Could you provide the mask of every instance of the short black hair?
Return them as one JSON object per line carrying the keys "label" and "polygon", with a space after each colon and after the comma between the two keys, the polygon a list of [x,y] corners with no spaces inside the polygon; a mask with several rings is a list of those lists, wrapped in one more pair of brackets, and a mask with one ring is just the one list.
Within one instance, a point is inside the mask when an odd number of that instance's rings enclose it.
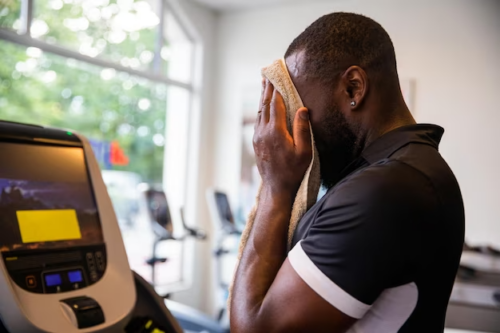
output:
{"label": "short black hair", "polygon": [[296,52],[305,51],[305,75],[329,83],[335,82],[339,75],[351,66],[356,65],[368,72],[377,72],[384,75],[388,79],[397,79],[396,58],[393,44],[388,34],[380,24],[369,18],[359,14],[340,12],[336,12],[324,16],[318,19],[302,32],[290,45],[285,55],[285,59]]}

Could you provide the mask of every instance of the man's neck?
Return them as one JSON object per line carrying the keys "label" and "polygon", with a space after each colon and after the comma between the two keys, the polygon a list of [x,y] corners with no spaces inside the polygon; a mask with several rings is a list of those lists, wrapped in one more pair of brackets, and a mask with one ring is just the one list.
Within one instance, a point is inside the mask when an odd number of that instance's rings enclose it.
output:
{"label": "man's neck", "polygon": [[394,108],[392,112],[387,116],[387,110],[380,112],[374,113],[378,115],[384,115],[375,118],[372,122],[365,127],[366,131],[362,139],[363,144],[362,151],[377,139],[383,135],[397,128],[404,126],[416,124],[416,122],[403,100],[403,103],[398,103],[398,107]]}

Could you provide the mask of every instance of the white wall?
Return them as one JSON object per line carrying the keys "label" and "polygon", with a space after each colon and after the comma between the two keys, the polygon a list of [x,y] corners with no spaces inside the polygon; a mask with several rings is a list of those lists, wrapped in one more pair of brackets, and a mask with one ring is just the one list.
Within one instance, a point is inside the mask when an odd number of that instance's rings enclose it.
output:
{"label": "white wall", "polygon": [[441,152],[456,174],[462,189],[466,207],[467,229],[467,240],[474,243],[490,242],[500,247],[500,172],[496,170],[500,164],[500,153],[498,147],[500,143],[500,109],[497,103],[497,97],[500,92],[500,2],[481,0],[419,0],[412,1],[390,0],[381,1],[359,0],[345,1],[319,1],[224,13],[218,21],[217,33],[218,43],[217,69],[213,82],[216,86],[216,103],[214,109],[214,154],[213,158],[214,184],[228,191],[233,201],[237,199],[240,170],[242,103],[242,93],[248,87],[259,87],[261,67],[282,56],[290,42],[307,26],[320,16],[335,11],[351,11],[367,15],[382,24],[392,37],[396,50],[400,77],[416,79],[416,92],[413,112],[419,122],[431,122],[445,127],[446,131],[441,146]]}

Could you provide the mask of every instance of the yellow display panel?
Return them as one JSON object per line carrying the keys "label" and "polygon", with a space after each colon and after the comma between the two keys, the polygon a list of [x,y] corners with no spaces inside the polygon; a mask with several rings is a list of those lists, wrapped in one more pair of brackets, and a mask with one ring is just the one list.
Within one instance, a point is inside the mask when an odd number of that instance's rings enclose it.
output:
{"label": "yellow display panel", "polygon": [[18,211],[16,212],[22,240],[23,243],[30,243],[69,240],[81,239],[81,234],[76,212],[75,210],[69,209],[63,210],[40,210]]}

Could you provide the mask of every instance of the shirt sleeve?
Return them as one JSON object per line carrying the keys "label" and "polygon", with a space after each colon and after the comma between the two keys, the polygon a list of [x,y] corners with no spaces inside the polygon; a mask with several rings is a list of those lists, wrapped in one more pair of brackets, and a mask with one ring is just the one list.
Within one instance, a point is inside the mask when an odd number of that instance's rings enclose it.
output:
{"label": "shirt sleeve", "polygon": [[411,282],[416,263],[419,241],[421,239],[426,215],[431,213],[434,205],[431,185],[419,172],[398,162],[392,162],[388,164],[369,167],[339,185],[327,194],[307,234],[290,252],[288,258],[293,268],[312,289],[340,311],[353,318],[362,318],[383,290]]}

